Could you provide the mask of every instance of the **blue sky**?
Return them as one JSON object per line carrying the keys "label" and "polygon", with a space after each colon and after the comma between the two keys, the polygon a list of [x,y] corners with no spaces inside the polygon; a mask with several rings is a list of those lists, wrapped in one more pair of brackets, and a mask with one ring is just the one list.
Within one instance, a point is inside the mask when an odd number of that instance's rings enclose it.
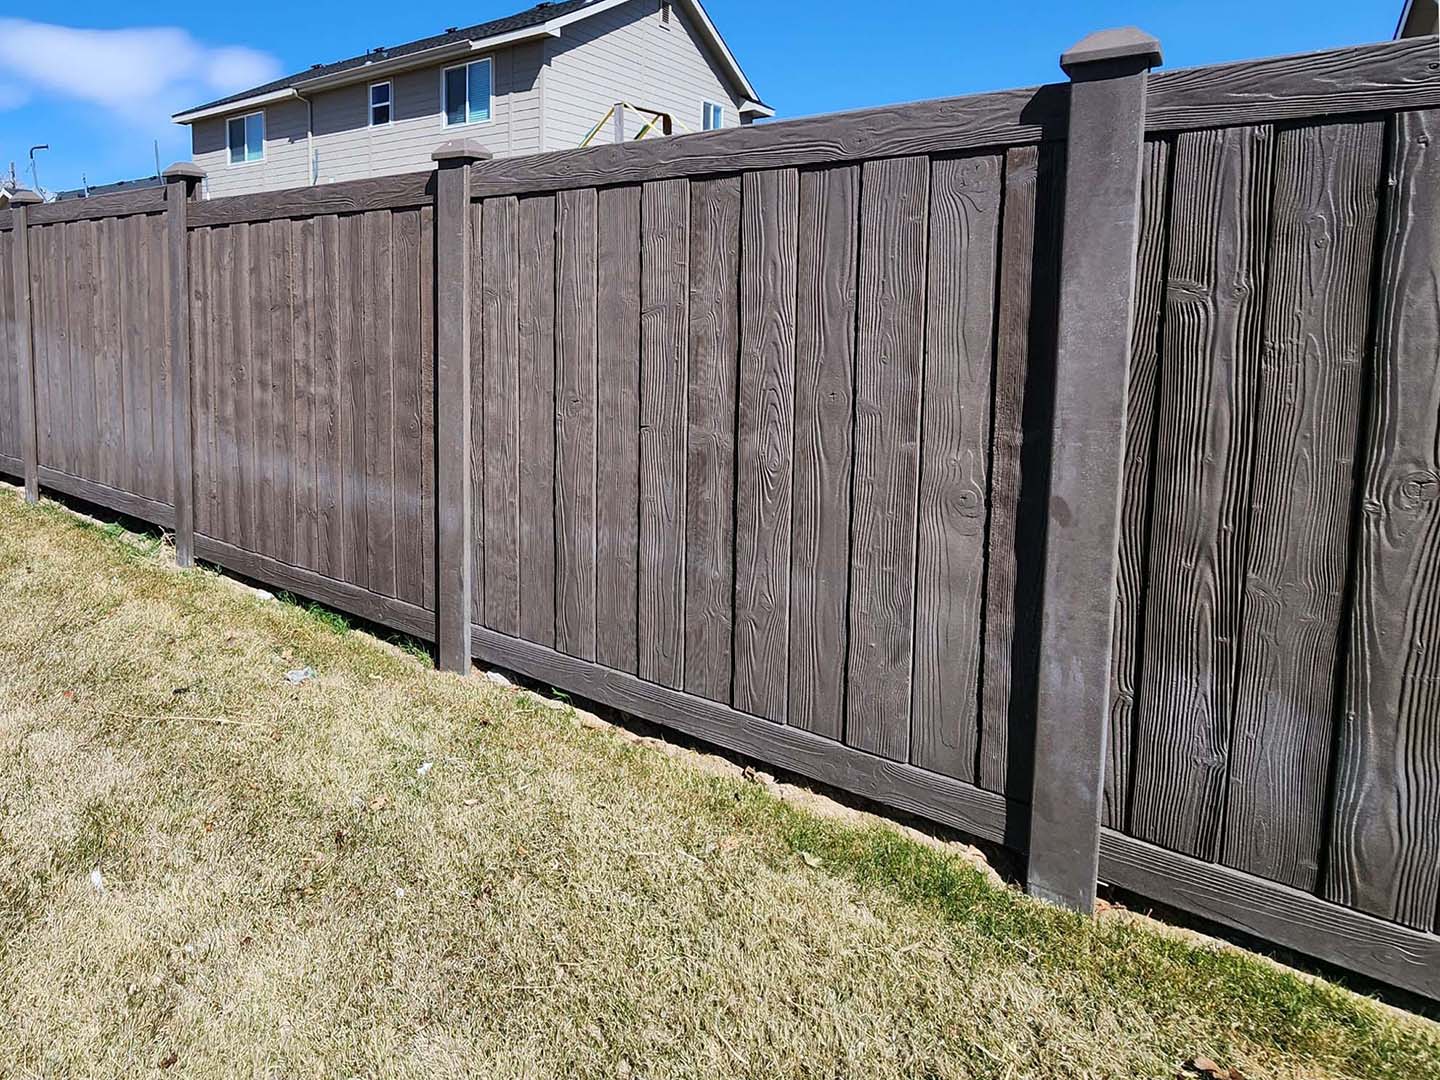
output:
{"label": "blue sky", "polygon": [[[50,143],[40,158],[40,182],[49,189],[78,186],[83,172],[93,184],[152,173],[156,138],[162,165],[189,156],[186,132],[167,121],[170,112],[292,71],[520,10],[531,0],[411,0],[401,5],[375,0],[305,3],[264,0],[154,7],[74,0],[55,9],[54,23],[0,17],[0,171],[14,159],[22,173],[31,144]],[[1056,81],[1058,53],[1090,30],[1133,23],[1160,38],[1169,68],[1389,39],[1403,0],[1035,0],[1006,3],[939,0],[707,0],[707,9],[759,90],[783,117]]]}

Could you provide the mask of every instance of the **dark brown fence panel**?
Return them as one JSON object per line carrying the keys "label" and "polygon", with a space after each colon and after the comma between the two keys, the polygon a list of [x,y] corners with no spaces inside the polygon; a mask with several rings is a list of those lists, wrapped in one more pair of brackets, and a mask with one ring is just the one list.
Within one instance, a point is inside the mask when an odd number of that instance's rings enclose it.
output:
{"label": "dark brown fence panel", "polygon": [[193,333],[196,526],[208,555],[267,560],[420,609],[434,608],[433,397],[433,210],[421,208],[210,226],[191,233],[191,268],[195,309]]}
{"label": "dark brown fence panel", "polygon": [[17,334],[13,264],[13,230],[0,231],[0,473],[16,477],[23,475],[21,431],[20,387],[16,338]]}
{"label": "dark brown fence panel", "polygon": [[163,214],[135,214],[119,217],[94,217],[29,227],[40,471],[50,486],[164,525],[172,525],[173,443],[171,438],[169,384],[168,248]]}
{"label": "dark brown fence panel", "polygon": [[[440,154],[442,171],[175,206],[160,192],[32,207],[23,234],[0,212],[0,472],[28,468],[18,293],[31,292],[40,484],[170,526],[173,483],[192,481],[197,553],[206,560],[438,643],[444,667],[467,671],[471,654],[852,792],[1018,848],[1026,843],[1041,659],[1097,669],[1107,638],[1066,641],[1073,658],[1039,656],[1045,568],[1070,554],[1101,557],[1093,507],[1050,503],[1069,89],[1049,87],[506,161],[459,143]],[[1078,715],[1076,730],[1110,729],[1103,806],[1096,805],[1095,741],[1076,746],[1085,771],[1045,754],[1042,826],[1074,809],[1088,824],[1036,845],[1041,892],[1047,851],[1089,893],[1093,811],[1101,810],[1099,878],[1433,996],[1440,988],[1440,678],[1432,636],[1440,617],[1440,382],[1437,378],[1440,90],[1433,39],[1155,75],[1148,83],[1123,475],[1082,486],[1121,514],[1108,716]],[[189,290],[193,477],[172,414],[172,287]],[[172,283],[167,228],[188,229],[188,281]],[[21,235],[30,241],[20,289],[12,278]]]}
{"label": "dark brown fence panel", "polygon": [[1383,204],[1372,353],[1366,388],[1368,422],[1362,432],[1363,461],[1344,696],[1340,713],[1325,892],[1332,899],[1411,927],[1440,929],[1440,656],[1432,640],[1440,621],[1440,364],[1440,280],[1440,112],[1402,113],[1392,119],[1388,136],[1389,179]]}

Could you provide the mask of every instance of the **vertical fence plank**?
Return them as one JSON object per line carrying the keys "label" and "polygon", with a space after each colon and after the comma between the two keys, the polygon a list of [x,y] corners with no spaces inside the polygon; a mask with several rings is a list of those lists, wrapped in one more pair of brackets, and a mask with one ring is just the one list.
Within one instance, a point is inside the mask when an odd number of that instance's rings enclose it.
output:
{"label": "vertical fence plank", "polygon": [[1147,72],[1159,59],[1159,43],[1135,29],[1092,34],[1061,57],[1071,84],[1049,515],[1045,564],[1027,887],[1032,894],[1087,911],[1093,906],[1097,873],[1117,566],[1128,373],[1132,328]]}
{"label": "vertical fence plank", "polygon": [[597,479],[596,613],[598,625],[603,628],[596,641],[596,660],[603,665],[632,673],[637,671],[637,571],[638,567],[641,316],[641,190],[637,186],[602,189],[598,196],[597,249],[600,272],[597,288],[597,457],[601,465]]}
{"label": "vertical fence plank", "polygon": [[779,722],[786,720],[789,631],[789,589],[793,432],[799,177],[794,169],[745,172],[742,218],[743,240],[740,292],[741,306],[735,516],[733,703],[739,710]]}
{"label": "vertical fence plank", "polygon": [[552,647],[555,642],[556,598],[555,506],[556,380],[556,205],[554,196],[545,195],[520,201],[520,269],[517,340],[519,363],[519,500],[520,632],[526,639]]}
{"label": "vertical fence plank", "polygon": [[293,275],[290,222],[282,219],[270,223],[271,238],[270,251],[272,290],[270,304],[271,347],[273,355],[270,371],[269,408],[275,413],[271,444],[261,450],[272,455],[271,483],[275,499],[268,512],[274,517],[272,545],[276,558],[288,563],[296,563],[296,510],[294,492],[295,454],[295,313],[293,307]]}
{"label": "vertical fence plank", "polygon": [[1227,798],[1223,861],[1240,869],[1311,891],[1317,884],[1333,736],[1343,599],[1349,563],[1351,512],[1361,400],[1362,360],[1367,345],[1373,248],[1383,147],[1382,121],[1290,128],[1277,136],[1265,350],[1256,406],[1256,440],[1245,594]]}
{"label": "vertical fence plank", "polygon": [[392,257],[394,282],[392,292],[394,317],[393,344],[394,490],[396,597],[421,606],[425,599],[424,530],[420,512],[424,480],[424,459],[430,451],[424,433],[422,398],[433,390],[433,377],[425,365],[422,332],[421,264],[433,259],[433,253],[422,246],[421,211],[414,209],[394,212]]}
{"label": "vertical fence plank", "polygon": [[729,701],[732,670],[734,571],[736,390],[739,337],[740,232],[742,180],[739,176],[695,182],[691,186],[691,228],[686,495],[684,687],[689,691],[716,701]]}
{"label": "vertical fence plank", "polygon": [[480,278],[483,347],[480,372],[482,433],[476,433],[482,447],[484,594],[483,625],[513,636],[519,629],[519,515],[517,319],[516,300],[519,286],[518,201],[515,197],[502,197],[483,201]]}
{"label": "vertical fence plank", "polygon": [[194,165],[178,164],[166,169],[166,219],[170,272],[169,313],[170,317],[171,425],[173,436],[173,458],[172,489],[176,520],[175,537],[177,563],[184,568],[194,564],[194,428],[192,407],[191,308],[191,285],[186,215],[186,206],[193,198],[204,173]]}
{"label": "vertical fence plank", "polygon": [[850,522],[860,168],[841,166],[801,173],[799,196],[791,560],[790,573],[790,635],[787,722],[792,726],[838,740],[843,733],[850,549]]}
{"label": "vertical fence plank", "polygon": [[471,669],[473,603],[471,598],[473,549],[470,535],[473,528],[471,466],[471,318],[472,212],[470,194],[470,164],[490,155],[469,139],[444,144],[434,154],[438,169],[434,228],[435,238],[437,348],[435,361],[436,549],[436,627],[438,660],[440,668],[465,675]]}
{"label": "vertical fence plank", "polygon": [[997,333],[992,415],[992,432],[980,750],[976,777],[982,788],[1028,799],[1038,647],[1040,560],[1044,542],[1052,386],[1063,152],[1055,144],[1007,150],[997,310]]}
{"label": "vertical fence plank", "polygon": [[1109,755],[1105,779],[1103,825],[1123,830],[1128,825],[1128,802],[1135,708],[1141,671],[1141,654],[1152,485],[1153,447],[1167,260],[1170,142],[1155,139],[1146,144],[1142,189],[1136,276],[1135,322],[1131,355],[1115,623],[1112,650]]}
{"label": "vertical fence plank", "polygon": [[689,182],[683,179],[649,182],[642,187],[640,493],[638,587],[638,672],[642,678],[676,688],[683,686],[685,527],[683,516],[686,500],[685,449],[686,347],[688,336],[689,226]]}
{"label": "vertical fence plank", "polygon": [[364,378],[366,382],[365,443],[366,550],[371,591],[394,597],[396,589],[394,462],[394,416],[393,261],[393,213],[381,210],[363,214],[362,233],[365,252],[365,270],[361,296],[364,336]]}
{"label": "vertical fence plank", "polygon": [[317,386],[316,402],[317,570],[334,579],[344,577],[344,551],[342,411],[341,387],[342,381],[340,323],[342,292],[340,285],[340,221],[334,214],[318,218],[316,238],[317,254],[316,372]]}
{"label": "vertical fence plank", "polygon": [[555,520],[556,582],[555,638],[557,649],[582,659],[594,660],[596,645],[595,564],[596,444],[596,248],[597,202],[594,188],[562,192],[557,198],[556,291],[556,433]]}
{"label": "vertical fence plank", "polygon": [[931,173],[929,259],[918,522],[911,760],[922,767],[973,782],[978,751],[983,612],[995,287],[1004,160],[996,155],[935,161]]}
{"label": "vertical fence plank", "polygon": [[1440,111],[1400,113],[1389,122],[1390,181],[1386,188],[1376,302],[1373,361],[1369,375],[1369,421],[1364,443],[1364,465],[1344,703],[1337,740],[1331,839],[1323,891],[1330,899],[1414,927],[1440,929],[1440,653],[1432,639],[1440,620],[1440,368],[1433,362],[1440,348],[1440,183]]}
{"label": "vertical fence plank", "polygon": [[18,370],[18,418],[25,498],[31,504],[38,500],[38,460],[39,448],[32,304],[32,280],[28,207],[40,201],[32,192],[16,193],[11,200],[12,228],[11,239],[15,358]]}
{"label": "vertical fence plank", "polygon": [[424,608],[436,611],[436,437],[435,416],[436,264],[435,209],[432,205],[420,209],[421,251],[419,281],[421,374],[420,378],[422,481],[420,496],[424,569]]}
{"label": "vertical fence plank", "polygon": [[854,473],[846,745],[904,762],[909,757],[920,411],[923,370],[929,160],[921,156],[870,162],[863,166],[855,390]]}
{"label": "vertical fence plank", "polygon": [[1244,581],[1244,558],[1253,436],[1254,387],[1260,362],[1273,138],[1269,127],[1183,132],[1176,141],[1170,220],[1170,262],[1165,304],[1165,342],[1156,418],[1155,487],[1144,617],[1144,675],[1136,708],[1132,767],[1135,796],[1129,811],[1133,834],[1189,854],[1212,857],[1218,853]]}
{"label": "vertical fence plank", "polygon": [[[276,289],[271,222],[255,222],[249,228],[248,317],[251,365],[250,400],[252,431],[248,444],[253,470],[251,517],[254,550],[271,557],[276,555],[277,503],[274,481],[276,464],[272,451],[274,432],[278,420],[272,373],[279,367],[279,358],[274,349],[272,307]],[[362,300],[360,309],[366,330],[364,371],[369,369],[368,338],[373,334],[374,306]]]}

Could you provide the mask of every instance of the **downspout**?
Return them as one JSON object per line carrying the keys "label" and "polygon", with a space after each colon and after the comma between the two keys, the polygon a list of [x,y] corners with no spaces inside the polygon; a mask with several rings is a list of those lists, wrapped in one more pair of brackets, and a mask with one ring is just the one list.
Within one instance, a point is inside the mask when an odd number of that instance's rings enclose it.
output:
{"label": "downspout", "polygon": [[292,89],[295,96],[305,103],[307,110],[307,170],[310,177],[309,186],[315,186],[318,182],[318,164],[315,157],[314,146],[313,113],[313,100]]}

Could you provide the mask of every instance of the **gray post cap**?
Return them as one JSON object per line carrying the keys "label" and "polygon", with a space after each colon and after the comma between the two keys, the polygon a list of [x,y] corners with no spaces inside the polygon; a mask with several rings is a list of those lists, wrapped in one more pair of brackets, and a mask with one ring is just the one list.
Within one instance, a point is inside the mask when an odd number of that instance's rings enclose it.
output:
{"label": "gray post cap", "polygon": [[203,180],[207,174],[203,169],[191,162],[176,162],[165,169],[162,175],[166,181],[183,180]]}
{"label": "gray post cap", "polygon": [[27,189],[18,189],[10,193],[9,202],[11,206],[19,206],[36,205],[43,203],[43,198],[35,192]]}
{"label": "gray post cap", "polygon": [[1124,27],[1098,31],[1086,36],[1061,55],[1060,66],[1069,75],[1076,68],[1090,63],[1134,59],[1138,66],[1155,67],[1162,63],[1161,45],[1156,38],[1135,27]]}
{"label": "gray post cap", "polygon": [[493,154],[475,139],[464,138],[445,142],[432,153],[433,160],[444,163],[460,163],[489,160],[493,158]]}

